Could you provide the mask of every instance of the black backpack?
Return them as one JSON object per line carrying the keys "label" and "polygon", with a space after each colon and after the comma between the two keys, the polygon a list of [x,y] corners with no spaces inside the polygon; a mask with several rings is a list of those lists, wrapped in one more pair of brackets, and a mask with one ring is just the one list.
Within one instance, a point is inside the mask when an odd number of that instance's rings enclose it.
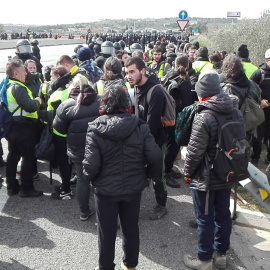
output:
{"label": "black backpack", "polygon": [[12,121],[12,117],[15,112],[21,107],[19,106],[11,113],[8,109],[8,108],[2,99],[0,101],[0,139],[7,136],[9,131],[11,127]]}
{"label": "black backpack", "polygon": [[213,111],[207,110],[208,113],[212,114],[215,118],[219,126],[218,129],[218,141],[216,145],[217,149],[215,157],[211,164],[213,164],[212,169],[217,177],[220,181],[231,182],[237,182],[245,179],[249,177],[248,168],[248,164],[250,156],[250,147],[246,137],[244,122],[239,120],[242,118],[241,112],[237,108],[232,113],[227,115],[217,113]]}

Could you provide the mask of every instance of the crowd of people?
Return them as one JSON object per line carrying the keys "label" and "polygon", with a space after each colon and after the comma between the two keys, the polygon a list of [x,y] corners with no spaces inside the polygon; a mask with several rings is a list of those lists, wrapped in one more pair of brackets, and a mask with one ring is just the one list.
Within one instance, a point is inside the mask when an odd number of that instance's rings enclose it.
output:
{"label": "crowd of people", "polygon": [[[141,40],[127,39],[112,40],[101,35],[87,36],[90,41],[85,45],[78,45],[70,55],[61,55],[55,65],[42,68],[40,52],[36,43],[25,40],[18,40],[16,48],[16,56],[6,64],[6,74],[9,79],[6,92],[8,109],[14,113],[12,127],[6,138],[8,143],[7,161],[0,159],[0,166],[6,166],[6,176],[7,192],[10,197],[17,194],[22,198],[43,196],[43,192],[35,189],[34,182],[40,178],[35,150],[45,129],[49,128],[55,150],[53,158],[49,161],[51,166],[59,169],[61,183],[51,195],[52,199],[67,200],[74,198],[72,187],[76,185],[76,195],[80,210],[80,220],[87,221],[95,212],[98,226],[99,249],[98,270],[110,270],[115,268],[114,257],[115,242],[118,225],[118,216],[123,234],[123,244],[124,256],[121,265],[123,269],[134,270],[138,264],[139,248],[139,217],[141,193],[152,181],[155,195],[156,203],[149,215],[150,220],[157,220],[168,214],[167,203],[168,187],[180,189],[180,179],[185,177],[191,188],[195,212],[196,221],[194,225],[198,231],[197,257],[185,255],[184,262],[189,269],[212,269],[213,262],[218,269],[226,269],[226,253],[230,247],[231,221],[229,207],[230,191],[233,184],[220,185],[216,176],[210,175],[209,180],[201,177],[204,157],[208,154],[210,159],[214,159],[217,140],[217,124],[214,116],[206,111],[210,110],[223,114],[231,114],[235,106],[229,95],[237,96],[239,109],[250,88],[251,79],[257,84],[257,91],[252,91],[252,97],[264,110],[266,121],[247,134],[253,149],[251,160],[256,167],[259,161],[263,142],[268,146],[268,153],[263,162],[270,163],[269,130],[270,113],[268,105],[270,85],[270,48],[265,52],[265,62],[258,68],[250,62],[247,45],[241,45],[236,53],[227,54],[223,51],[209,52],[206,47],[200,47],[198,42],[180,41],[172,35]],[[164,127],[161,120],[164,114],[166,103],[164,91],[168,91],[175,101],[176,116],[185,108],[196,103],[197,111],[194,119],[183,172],[174,169],[174,162],[182,149],[175,139],[175,126]],[[92,187],[96,205],[88,205]],[[21,158],[20,182],[16,179],[17,166]]]}

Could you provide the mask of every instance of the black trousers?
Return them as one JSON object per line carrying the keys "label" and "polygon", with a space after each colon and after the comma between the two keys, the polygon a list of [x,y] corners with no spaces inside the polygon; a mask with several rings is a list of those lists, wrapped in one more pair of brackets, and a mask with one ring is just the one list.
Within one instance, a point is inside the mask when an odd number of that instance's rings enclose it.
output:
{"label": "black trousers", "polygon": [[59,171],[62,182],[62,187],[65,192],[69,192],[70,190],[70,181],[72,169],[72,166],[69,160],[69,158],[67,154],[67,142],[66,137],[63,137],[53,134],[53,138],[55,146],[55,148],[56,160],[59,167]]}
{"label": "black trousers", "polygon": [[114,262],[115,252],[115,243],[117,231],[117,217],[119,215],[123,237],[123,249],[124,253],[123,262],[129,268],[134,268],[138,265],[139,247],[139,228],[138,224],[140,207],[141,193],[136,194],[119,196],[107,196],[95,194],[95,200],[98,230],[99,260],[99,268],[102,270],[113,270],[115,266]]}
{"label": "black trousers", "polygon": [[20,159],[22,157],[21,168],[21,190],[30,190],[34,189],[32,176],[33,168],[36,159],[35,156],[35,138],[36,126],[34,123],[30,124],[26,124],[14,123],[11,128],[10,132],[6,138],[8,142],[8,151],[6,167],[6,180],[8,189],[15,189],[19,186],[17,178],[16,180],[17,166]]}
{"label": "black trousers", "polygon": [[252,144],[253,150],[251,156],[252,159],[259,160],[260,158],[261,153],[262,149],[262,143],[264,135],[265,126],[265,122],[258,126],[257,127],[257,138],[253,136],[252,137]]}
{"label": "black trousers", "polygon": [[165,173],[167,173],[171,172],[174,164],[175,159],[180,149],[180,146],[176,143],[175,138],[175,126],[170,126],[172,127],[167,127],[168,140],[167,147],[167,151],[165,159]]}

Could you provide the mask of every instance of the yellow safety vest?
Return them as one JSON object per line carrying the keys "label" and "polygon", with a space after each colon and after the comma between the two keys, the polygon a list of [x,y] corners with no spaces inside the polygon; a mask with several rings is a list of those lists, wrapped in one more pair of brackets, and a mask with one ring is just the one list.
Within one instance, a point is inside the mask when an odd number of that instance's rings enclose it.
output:
{"label": "yellow safety vest", "polygon": [[254,72],[258,69],[258,67],[249,62],[242,62],[243,68],[244,66],[245,73],[247,78],[249,79]]}
{"label": "yellow safety vest", "polygon": [[[11,91],[12,87],[11,88],[11,83],[17,84],[20,85],[25,88],[27,92],[29,97],[33,100],[33,95],[31,91],[27,86],[20,82],[9,79],[7,93],[8,108],[10,112],[13,112],[18,106],[17,100],[15,99]],[[36,119],[38,119],[38,116],[37,111],[33,112],[27,112],[21,108],[20,108],[12,115],[15,116],[21,116]]]}
{"label": "yellow safety vest", "polygon": [[160,69],[159,67],[158,78],[162,78],[164,73],[164,69],[168,66],[168,63],[163,64],[165,63],[161,64]]}
{"label": "yellow safety vest", "polygon": [[209,69],[213,69],[213,64],[208,61],[195,61],[192,63],[192,67],[195,71],[195,73],[200,73],[204,70]]}
{"label": "yellow safety vest", "polygon": [[[104,82],[103,80],[99,80],[98,82],[97,80],[97,87],[98,95],[102,95],[104,88]],[[131,87],[128,81],[124,83],[126,84],[125,85],[127,89],[131,89]]]}
{"label": "yellow safety vest", "polygon": [[[61,103],[67,99],[68,99],[69,95],[69,89],[64,89],[66,90],[57,90],[54,92],[53,92],[48,101],[47,111],[53,111],[54,109],[52,105],[52,103],[58,100],[61,100]],[[67,137],[67,134],[62,134],[58,132],[58,131],[53,128],[53,133],[59,136],[63,137]]]}

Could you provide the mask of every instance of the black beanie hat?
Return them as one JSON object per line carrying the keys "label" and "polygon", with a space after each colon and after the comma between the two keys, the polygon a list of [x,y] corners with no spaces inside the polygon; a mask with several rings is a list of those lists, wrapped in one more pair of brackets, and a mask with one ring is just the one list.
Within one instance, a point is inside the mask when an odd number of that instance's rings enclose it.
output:
{"label": "black beanie hat", "polygon": [[237,56],[238,54],[238,57],[243,58],[248,58],[249,56],[249,50],[247,49],[247,45],[243,44],[238,48]]}
{"label": "black beanie hat", "polygon": [[217,72],[212,70],[210,70],[204,73],[201,73],[197,82],[195,85],[195,90],[198,96],[205,97],[211,97],[220,93],[221,92],[220,87],[220,80]]}
{"label": "black beanie hat", "polygon": [[89,48],[85,47],[82,47],[78,49],[77,52],[77,59],[79,59],[81,61],[90,60],[92,55],[91,54],[91,50]]}

